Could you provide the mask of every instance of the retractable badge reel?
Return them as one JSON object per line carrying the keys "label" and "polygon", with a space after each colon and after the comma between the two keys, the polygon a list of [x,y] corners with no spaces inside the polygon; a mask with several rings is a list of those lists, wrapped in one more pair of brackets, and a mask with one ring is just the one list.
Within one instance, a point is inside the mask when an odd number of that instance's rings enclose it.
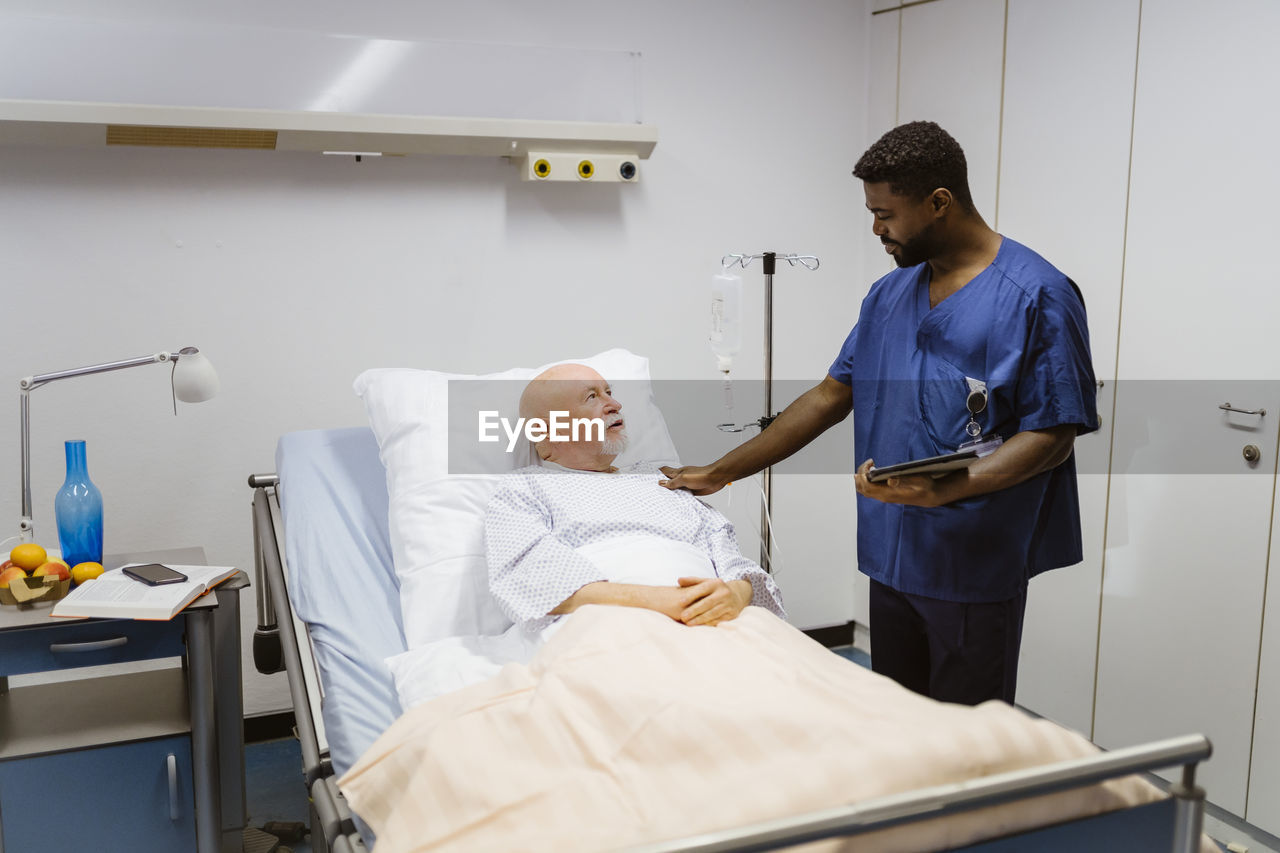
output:
{"label": "retractable badge reel", "polygon": [[971,417],[964,430],[970,438],[959,446],[959,450],[975,449],[981,457],[992,452],[1002,444],[1002,439],[996,434],[984,438],[982,426],[977,422],[977,415],[982,414],[987,409],[989,393],[986,384],[981,380],[965,377],[968,390],[965,405]]}

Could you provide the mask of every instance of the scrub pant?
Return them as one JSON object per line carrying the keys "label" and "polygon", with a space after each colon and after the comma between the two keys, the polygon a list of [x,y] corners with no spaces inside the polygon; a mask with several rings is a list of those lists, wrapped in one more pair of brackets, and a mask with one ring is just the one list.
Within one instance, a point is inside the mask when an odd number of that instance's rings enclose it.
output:
{"label": "scrub pant", "polygon": [[873,671],[887,676],[913,691],[943,701],[974,705],[994,698],[1014,703],[1018,660],[1026,598],[1026,586],[1015,598],[993,603],[950,602],[899,592],[872,579],[870,597],[871,655]]}

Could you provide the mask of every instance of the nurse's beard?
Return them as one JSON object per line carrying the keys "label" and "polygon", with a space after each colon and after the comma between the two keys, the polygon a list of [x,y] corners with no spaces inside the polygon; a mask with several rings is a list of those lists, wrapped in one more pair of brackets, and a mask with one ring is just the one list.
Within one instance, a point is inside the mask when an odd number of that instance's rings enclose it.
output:
{"label": "nurse's beard", "polygon": [[921,245],[921,241],[917,238],[905,243],[898,243],[899,251],[891,256],[899,268],[913,267],[928,260],[929,254]]}
{"label": "nurse's beard", "polygon": [[899,268],[913,267],[927,261],[939,253],[932,239],[932,226],[929,226],[903,242],[898,242],[899,251],[892,256],[895,262]]}

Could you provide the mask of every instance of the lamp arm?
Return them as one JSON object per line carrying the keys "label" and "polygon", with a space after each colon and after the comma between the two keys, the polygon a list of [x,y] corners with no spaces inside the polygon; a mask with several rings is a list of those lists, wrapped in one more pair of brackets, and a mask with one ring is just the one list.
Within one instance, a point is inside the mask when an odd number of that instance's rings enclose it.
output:
{"label": "lamp arm", "polygon": [[51,382],[63,379],[106,372],[148,364],[166,362],[177,359],[178,353],[159,352],[151,355],[49,373],[26,377],[18,381],[22,391],[29,391]]}
{"label": "lamp arm", "polygon": [[149,364],[176,361],[180,353],[158,352],[151,355],[26,377],[19,380],[20,398],[21,468],[21,514],[19,528],[23,541],[29,541],[33,530],[30,479],[30,455],[29,392],[47,383],[63,379],[112,371]]}
{"label": "lamp arm", "polygon": [[19,528],[23,541],[27,541],[32,529],[30,479],[29,401],[29,389],[21,386],[20,397],[21,451],[21,514]]}

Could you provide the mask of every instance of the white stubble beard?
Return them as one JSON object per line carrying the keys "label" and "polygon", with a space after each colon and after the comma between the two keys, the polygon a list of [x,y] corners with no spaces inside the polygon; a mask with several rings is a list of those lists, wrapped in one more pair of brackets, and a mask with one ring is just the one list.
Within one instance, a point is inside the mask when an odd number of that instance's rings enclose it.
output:
{"label": "white stubble beard", "polygon": [[607,433],[608,428],[622,420],[621,415],[614,415],[607,420],[606,427],[606,434],[603,440],[601,450],[601,455],[613,456],[617,456],[624,452],[628,444],[628,438],[626,434],[625,427],[615,436],[609,437]]}

